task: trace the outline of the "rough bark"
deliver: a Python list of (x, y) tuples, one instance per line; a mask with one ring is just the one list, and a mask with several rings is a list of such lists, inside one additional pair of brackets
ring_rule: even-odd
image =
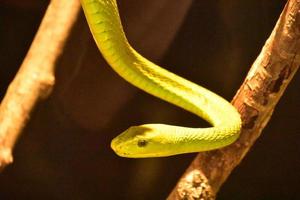
[(57, 60), (62, 53), (65, 42), (76, 19), (80, 6), (79, 0), (52, 0), (49, 5), (40, 27), (28, 52), (18, 72), (13, 81), (10, 85), (0, 107), (0, 167), (2, 169), (13, 161), (12, 152), (13, 147), (30, 117), (33, 110), (39, 101), (50, 94), (55, 81), (54, 74)]
[(168, 198), (169, 200), (180, 199), (215, 199), (217, 192), (235, 167), (239, 164), (260, 134), (270, 119), (275, 107), (286, 88), (299, 67), (300, 63), (300, 0), (289, 0), (286, 5), (272, 33), (266, 42), (261, 52), (251, 68), (243, 83), (232, 101), (233, 105), (237, 108), (241, 115), (243, 124), (241, 135), (237, 142), (225, 148), (208, 152), (199, 153), (178, 182)]

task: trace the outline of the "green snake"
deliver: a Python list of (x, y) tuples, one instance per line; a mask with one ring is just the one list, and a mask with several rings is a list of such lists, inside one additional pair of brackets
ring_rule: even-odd
[(143, 57), (131, 47), (124, 33), (119, 14), (116, 0), (81, 0), (82, 5), (86, 18), (95, 41), (103, 56), (111, 67), (121, 76), (126, 80), (135, 86), (155, 96), (180, 107), (203, 118), (210, 123), (213, 127), (203, 128), (192, 128), (161, 124), (148, 124), (137, 126), (132, 126), (112, 140), (111, 147), (119, 156), (132, 158), (155, 157), (160, 157), (186, 153), (205, 151), (216, 149), (226, 146), (234, 142), (238, 138), (241, 127), (241, 119), (239, 114), (235, 108), (226, 100), (212, 92), (200, 86), (181, 77), (162, 68)]

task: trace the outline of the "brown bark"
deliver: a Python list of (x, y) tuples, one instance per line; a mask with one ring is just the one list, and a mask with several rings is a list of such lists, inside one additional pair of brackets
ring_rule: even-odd
[(3, 168), (13, 161), (12, 154), (12, 150), (15, 143), (30, 117), (32, 111), (40, 100), (48, 96), (51, 92), (55, 81), (54, 74), (57, 60), (61, 54), (66, 40), (79, 12), (80, 4), (78, 0), (52, 0), (49, 5), (40, 27), (28, 52), (21, 66), (19, 71), (13, 81), (10, 85), (0, 107), (0, 167)]
[(180, 199), (214, 199), (219, 189), (233, 170), (242, 160), (262, 131), (270, 119), (276, 105), (298, 68), (300, 64), (300, 0), (289, 0), (286, 5), (272, 33), (266, 42), (260, 54), (252, 66), (244, 82), (235, 96), (232, 102), (241, 114), (243, 125), (240, 138), (233, 144), (222, 149), (208, 152), (199, 153), (178, 182), (168, 198), (169, 200)]

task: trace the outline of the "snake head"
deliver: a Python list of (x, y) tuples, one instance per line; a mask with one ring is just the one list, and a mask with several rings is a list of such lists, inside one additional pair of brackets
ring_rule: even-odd
[(158, 133), (156, 128), (150, 125), (143, 125), (141, 126), (133, 126), (129, 128), (121, 134), (112, 140), (111, 147), (119, 156), (132, 158), (155, 157), (159, 156), (161, 145), (161, 138)]

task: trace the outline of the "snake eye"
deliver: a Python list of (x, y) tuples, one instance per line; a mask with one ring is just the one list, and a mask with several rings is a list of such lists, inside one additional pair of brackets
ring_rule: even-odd
[(138, 140), (137, 145), (140, 147), (144, 147), (149, 143), (145, 140), (141, 139), (142, 140)]

